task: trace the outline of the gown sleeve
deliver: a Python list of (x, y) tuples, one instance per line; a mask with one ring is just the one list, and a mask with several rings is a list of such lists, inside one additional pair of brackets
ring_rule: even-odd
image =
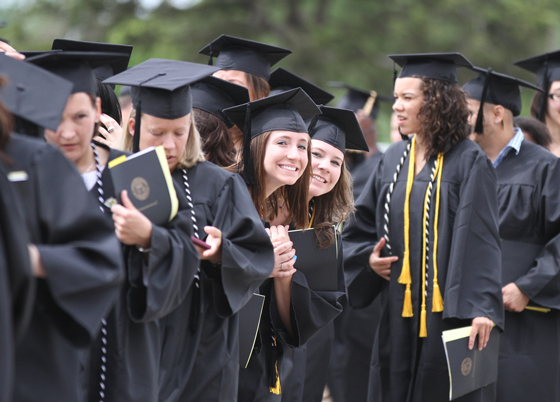
[(346, 280), (348, 300), (353, 308), (361, 309), (369, 306), (378, 295), (385, 280), (374, 272), (369, 265), (369, 258), (373, 248), (382, 234), (378, 232), (377, 214), (379, 193), (381, 188), (381, 180), (384, 163), (384, 155), (377, 168), (367, 181), (364, 188), (355, 205), (356, 210), (354, 215), (349, 220), (343, 231), (344, 257), (344, 268)]
[(95, 336), (100, 326), (101, 318), (106, 315), (115, 302), (123, 278), (122, 257), (119, 242), (110, 223), (100, 210), (97, 201), (93, 199), (86, 189), (80, 175), (61, 153), (49, 146), (45, 146), (35, 156), (36, 191), (41, 242), (36, 244), (46, 273), (46, 278), (39, 283), (41, 289), (47, 289), (38, 293), (38, 297), (42, 296), (43, 311), (50, 316), (67, 338), (76, 345), (82, 346), (90, 342)]
[(462, 154), (463, 162), (467, 171), (459, 193), (459, 202), (454, 220), (450, 253), (445, 291), (443, 296), (444, 304), (443, 318), (472, 319), (476, 317), (487, 317), (503, 330), (504, 326), (504, 313), (501, 286), (501, 261), (497, 193), (497, 180), (495, 172), (489, 161), (484, 154), (478, 152), (471, 158)]
[(208, 261), (202, 261), (201, 266), (205, 271), (210, 279), (215, 308), (219, 317), (226, 318), (238, 312), (247, 302), (262, 283), (272, 273), (274, 262), (274, 253), (270, 239), (256, 211), (246, 186), (239, 175), (232, 175), (225, 183), (218, 197), (212, 206), (211, 214), (214, 218), (212, 225), (222, 231), (222, 257), (221, 266), (216, 267)]
[(540, 172), (540, 177), (534, 179), (542, 181), (542, 190), (536, 192), (537, 198), (535, 202), (540, 213), (538, 217), (541, 220), (545, 238), (549, 239), (537, 258), (534, 265), (527, 274), (519, 278), (515, 283), (524, 294), (532, 301), (547, 308), (560, 309), (560, 188), (557, 180), (560, 176), (560, 165), (556, 159), (550, 163)]
[[(191, 213), (182, 197), (178, 197), (179, 201), (179, 209), (175, 218), (164, 227), (152, 225), (151, 248), (150, 253), (142, 253), (134, 246), (126, 246), (125, 251), (125, 257), (128, 280), (127, 287), (127, 304), (130, 317), (134, 322), (149, 322), (160, 318), (170, 313), (182, 303), (194, 281), (199, 262), (199, 256), (190, 238), (192, 234)], [(182, 191), (175, 182), (176, 192)]]

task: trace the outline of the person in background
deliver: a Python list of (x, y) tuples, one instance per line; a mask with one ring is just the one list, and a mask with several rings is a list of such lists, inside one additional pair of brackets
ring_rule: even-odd
[(513, 120), (514, 126), (520, 128), (523, 132), (525, 140), (539, 145), (548, 150), (550, 150), (550, 146), (552, 141), (549, 130), (545, 124), (541, 122), (534, 118), (517, 116)]
[[(523, 132), (513, 124), (513, 118), (521, 112), (520, 86), (540, 91), (538, 87), (510, 76), (475, 68), (480, 75), (462, 86), (469, 96), (468, 102), (472, 114), (471, 121), (474, 131), (471, 137), (485, 152), (492, 162), (498, 178), (499, 231), (502, 251), (502, 289), (505, 311), (506, 330), (501, 336), (496, 401), (535, 400), (546, 402), (554, 402), (560, 400), (560, 267), (558, 263), (560, 256), (560, 188), (557, 181), (560, 174), (559, 159), (542, 147), (524, 140)], [(520, 370), (521, 366), (531, 370)]]
[(130, 86), (123, 86), (120, 88), (118, 100), (121, 110), (122, 117), (121, 128), (124, 130), (130, 117), (130, 114), (133, 108), (131, 92)]

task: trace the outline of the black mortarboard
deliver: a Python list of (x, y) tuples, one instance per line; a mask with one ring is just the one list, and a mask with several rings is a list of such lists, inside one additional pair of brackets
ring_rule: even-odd
[(26, 58), (27, 59), (28, 58), (50, 53), (62, 51), (60, 50), (50, 50), (48, 51), (19, 51), (19, 53), (23, 54)]
[(268, 80), (270, 76), (270, 68), (288, 55), (293, 52), (287, 49), (274, 46), (263, 43), (227, 35), (222, 35), (198, 52), (198, 53), (210, 56), (209, 64), (212, 64), (212, 57), (217, 57), (215, 65), (221, 70), (237, 70), (242, 71), (256, 75)]
[(250, 101), (248, 89), (244, 87), (221, 79), (213, 76), (209, 76), (191, 86), (192, 98), (192, 107), (203, 110), (219, 118), (226, 123), (228, 127), (233, 127), (233, 122), (221, 111), (227, 108), (246, 103)]
[(376, 119), (379, 113), (380, 101), (392, 103), (395, 99), (386, 96), (378, 95), (376, 91), (368, 91), (356, 88), (340, 82), (329, 82), (328, 86), (343, 88), (347, 89), (347, 93), (339, 100), (336, 107), (338, 108), (351, 110), (355, 112), (362, 110), (373, 119)]
[(285, 92), (224, 110), (224, 112), (244, 133), (243, 151), (244, 171), (244, 178), (249, 185), (254, 184), (254, 175), (250, 157), (250, 143), (252, 139), (268, 131), (281, 130), (296, 132), (309, 132), (304, 120), (312, 118), (320, 114), (320, 110), (309, 96), (300, 87)]
[(129, 45), (113, 44), (93, 42), (80, 41), (64, 39), (54, 39), (52, 46), (52, 50), (72, 51), (93, 52), (100, 52), (119, 53), (125, 56), (124, 58), (116, 59), (109, 64), (105, 64), (94, 69), (94, 74), (99, 80), (103, 80), (126, 70), (130, 59), (133, 48), (133, 46)]
[(334, 95), (324, 90), (318, 86), (283, 68), (279, 67), (270, 74), (269, 84), (271, 89), (270, 95), (275, 95), (288, 90), (296, 88), (302, 88), (317, 105), (325, 105), (334, 99)]
[(472, 65), (464, 56), (459, 53), (427, 53), (423, 54), (412, 54), (388, 55), (396, 64), (402, 67), (399, 78), (411, 77), (435, 79), (447, 81), (453, 83), (457, 83), (457, 74), (456, 67), (472, 67)]
[[(111, 84), (128, 85), (132, 87), (132, 98), (134, 107), (136, 111), (136, 126), (135, 131), (139, 134), (141, 114), (145, 113), (157, 117), (171, 120), (183, 117), (190, 113), (192, 108), (192, 99), (190, 91), (190, 85), (216, 72), (219, 68), (200, 64), (173, 60), (159, 59), (150, 59), (104, 81), (105, 84)], [(139, 150), (139, 136), (134, 135), (134, 153)]]
[(28, 63), (0, 54), (0, 75), (7, 75), (9, 81), (0, 89), (0, 97), (12, 114), (41, 127), (56, 131), (73, 86), (72, 83), (45, 70)]
[(512, 112), (513, 116), (518, 116), (521, 111), (522, 103), (519, 86), (522, 86), (541, 91), (539, 87), (519, 79), (492, 71), (491, 69), (487, 70), (473, 66), (473, 70), (479, 73), (479, 75), (465, 84), (463, 88), (469, 95), (470, 98), (480, 101), (480, 108), (478, 112), (477, 123), (475, 127), (475, 132), (481, 134), (483, 129), (482, 120), (484, 102), (502, 106)]
[(344, 153), (346, 149), (358, 150), (368, 152), (369, 148), (366, 141), (354, 111), (345, 109), (323, 106), (319, 106), (322, 114), (317, 117), (314, 127), (310, 128), (313, 132), (313, 139), (322, 141), (335, 147)]
[[(560, 50), (557, 51), (545, 53), (514, 62), (513, 64), (536, 74), (536, 82), (544, 91), (548, 91), (551, 83), (555, 81), (560, 81)], [(540, 105), (538, 119), (544, 122), (544, 114), (546, 103), (548, 98), (543, 95)]]
[(114, 63), (117, 60), (123, 60), (127, 57), (119, 53), (97, 52), (77, 52), (53, 51), (34, 56), (26, 59), (27, 62), (32, 63), (41, 67), (72, 82), (74, 85), (72, 93), (83, 92), (94, 95), (97, 95), (97, 83), (92, 70), (101, 66)]

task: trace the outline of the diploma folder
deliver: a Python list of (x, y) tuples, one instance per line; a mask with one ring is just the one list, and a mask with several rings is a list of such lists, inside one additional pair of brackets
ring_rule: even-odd
[(178, 201), (169, 169), (163, 146), (151, 147), (129, 156), (123, 155), (109, 162), (108, 166), (110, 171), (117, 197), (120, 202), (120, 195), (123, 190), (127, 190), (129, 198), (136, 208), (146, 216), (153, 223), (159, 226), (165, 225), (176, 216), (178, 209)]
[[(317, 291), (338, 291), (338, 245), (339, 237), (337, 233), (333, 242), (326, 248), (320, 249), (315, 229), (307, 229), (305, 230), (295, 230), (289, 231), (289, 235), (290, 239), (293, 243), (293, 247), (296, 251), (297, 259), (293, 267), (304, 274), (308, 283), (310, 289)], [(334, 226), (330, 229), (334, 231)]]
[(254, 293), (251, 298), (245, 306), (239, 310), (239, 361), (240, 367), (246, 368), (250, 360), (257, 337), (265, 299), (265, 296)]
[(500, 333), (498, 328), (494, 327), (491, 332), (487, 346), (481, 351), (478, 350), (478, 335), (475, 341), (473, 349), (469, 351), (468, 346), (469, 338), (472, 326), (442, 332), (442, 337), (447, 360), (450, 379), (450, 401), (458, 398), (466, 394), (491, 384), (497, 381), (498, 371), (498, 362), (500, 338)]

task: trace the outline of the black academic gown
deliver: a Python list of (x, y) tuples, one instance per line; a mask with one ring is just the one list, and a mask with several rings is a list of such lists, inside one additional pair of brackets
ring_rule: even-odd
[[(265, 302), (260, 324), (257, 342), (247, 368), (240, 368), (238, 401), (282, 401), (283, 395), (272, 394), (269, 390), (269, 380), (273, 374), (274, 363), (276, 359), (281, 387), (286, 384), (292, 389), (290, 376), (304, 373), (291, 373), (294, 365), (305, 361), (306, 353), (298, 350), (323, 328), (331, 323), (334, 318), (339, 315), (342, 309), (339, 299), (344, 295), (344, 282), (339, 279), (339, 289), (335, 291), (314, 291), (309, 288), (305, 275), (297, 270), (292, 277), (291, 290), (291, 314), (292, 336), (286, 331), (281, 321), (275, 296), (273, 279), (269, 278), (259, 288), (259, 294), (265, 295)], [(277, 345), (274, 349), (272, 340), (275, 335)], [(294, 388), (293, 395), (299, 395), (298, 391)], [(288, 390), (291, 396), (293, 391)]]
[(28, 330), (16, 355), (16, 374), (15, 401), (83, 401), (84, 367), (81, 352), (95, 338), (100, 327), (102, 317), (106, 315), (115, 301), (122, 278), (122, 260), (119, 243), (111, 226), (85, 188), (82, 179), (76, 170), (56, 148), (36, 140), (14, 135), (8, 144), (6, 151), (13, 162), (11, 171), (26, 171), (28, 180), (16, 184), (21, 192), (25, 217), (33, 243), (38, 247), (47, 278), (38, 280), (35, 304)]
[(560, 188), (559, 184), (560, 170), (558, 158), (540, 146), (524, 141), (518, 155), (511, 151), (496, 169), (498, 180), (498, 197), (500, 212), (500, 236), (502, 240), (503, 286), (513, 282), (530, 300), (529, 305), (537, 305), (552, 309), (550, 314), (526, 310), (520, 313), (506, 311), (506, 331), (501, 335), (497, 395), (497, 401), (530, 401), (555, 402), (560, 400)]
[[(342, 299), (343, 311), (334, 321), (334, 337), (328, 376), (328, 385), (333, 402), (340, 402), (365, 401), (367, 397), (368, 387), (369, 369), (373, 345), (372, 341), (377, 330), (381, 314), (381, 298), (377, 298), (369, 305), (360, 309), (356, 309), (351, 306), (346, 298)], [(382, 156), (382, 152), (378, 152), (350, 169), (353, 179), (353, 188), (354, 200), (358, 199), (368, 179), (376, 170)]]
[[(343, 234), (345, 262), (350, 303), (357, 307), (369, 304), (379, 294), (382, 299), (382, 316), (375, 342), (371, 365), (368, 397), (368, 401), (447, 401), (449, 396), (449, 377), (441, 335), (442, 331), (469, 325), (474, 317), (489, 317), (502, 329), (504, 325), (500, 278), (501, 257), (498, 230), (498, 212), (496, 192), (496, 175), (486, 156), (478, 146), (469, 140), (463, 140), (447, 152), (444, 159), (439, 217), (438, 266), (438, 280), (444, 302), (444, 313), (431, 313), (432, 298), (433, 262), (430, 257), (427, 305), (427, 338), (418, 338), (421, 296), (422, 221), (424, 198), (433, 163), (432, 157), (415, 177), (410, 197), (410, 259), (412, 287), (413, 318), (402, 318), (405, 285), (397, 283), (401, 271), (404, 246), (403, 212), (409, 156), (403, 166), (394, 189), (390, 211), (390, 237), (393, 253), (399, 260), (392, 265), (390, 281), (384, 280), (369, 268), (368, 260), (373, 247), (383, 234), (383, 221), (385, 197), (406, 144), (402, 141), (390, 147), (386, 152), (375, 174), (371, 177), (357, 202), (355, 219), (347, 225)], [(461, 401), (478, 401), (493, 400), (496, 387), (490, 386), (464, 396)], [(429, 244), (432, 251), (434, 231), (430, 230)], [(388, 256), (386, 246), (382, 251), (382, 256)], [(434, 206), (430, 214), (433, 223)]]
[[(151, 250), (146, 262), (142, 253), (133, 246), (123, 246), (126, 275), (117, 303), (106, 319), (107, 323), (105, 334), (100, 334), (92, 353), (90, 379), (89, 402), (99, 401), (101, 391), (106, 402), (134, 401), (139, 402), (154, 402), (158, 400), (159, 388), (159, 364), (161, 353), (160, 325), (158, 320), (176, 309), (186, 298), (188, 289), (192, 286), (198, 263), (198, 254), (190, 239), (192, 232), (190, 213), (186, 201), (179, 197), (179, 209), (176, 217), (164, 227), (152, 225)], [(109, 170), (105, 168), (102, 174), (102, 180), (105, 199), (117, 198)], [(109, 161), (124, 153), (111, 149)], [(96, 201), (98, 196), (98, 189), (96, 185), (89, 191)], [(102, 346), (107, 350), (105, 357), (107, 361), (103, 361)], [(175, 184), (176, 193), (180, 194), (181, 188)], [(100, 384), (104, 374), (104, 389)], [(108, 212), (105, 217), (113, 222)], [(107, 341), (107, 345), (102, 342), (103, 335)]]
[[(337, 313), (332, 309), (332, 320), (319, 330), (303, 345), (293, 350), (293, 371), (283, 384), (282, 397), (282, 402), (298, 402), (303, 401), (307, 402), (322, 401), (323, 392), (326, 385), (334, 337), (334, 321), (342, 311), (342, 304)], [(338, 288), (336, 292), (318, 292), (324, 295), (332, 293), (328, 298), (339, 296), (339, 302), (345, 299), (345, 288), (342, 249), (342, 242), (339, 235), (338, 244), (339, 248), (338, 255)]]
[(0, 357), (0, 400), (8, 402), (12, 401), (14, 382), (15, 360), (16, 347), (27, 327), (34, 302), (35, 281), (32, 275), (27, 246), (29, 242), (29, 238), (20, 206), (20, 200), (7, 176), (8, 171), (6, 166), (0, 161)]
[[(221, 266), (215, 266), (206, 260), (201, 262), (199, 303), (192, 303), (194, 287), (178, 308), (160, 321), (163, 346), (161, 361), (160, 390), (160, 401), (237, 401), (237, 392), (239, 369), (238, 312), (246, 303), (264, 280), (271, 274), (274, 263), (274, 254), (270, 240), (254, 207), (245, 183), (239, 175), (228, 172), (209, 162), (200, 162), (186, 171), (194, 207), (200, 239), (206, 238), (204, 226), (214, 226), (222, 231), (222, 257)], [(200, 308), (196, 321), (196, 331), (189, 329), (193, 306)], [(173, 173), (173, 179), (183, 187), (183, 171), (179, 169)], [(176, 194), (186, 200), (184, 187)]]

